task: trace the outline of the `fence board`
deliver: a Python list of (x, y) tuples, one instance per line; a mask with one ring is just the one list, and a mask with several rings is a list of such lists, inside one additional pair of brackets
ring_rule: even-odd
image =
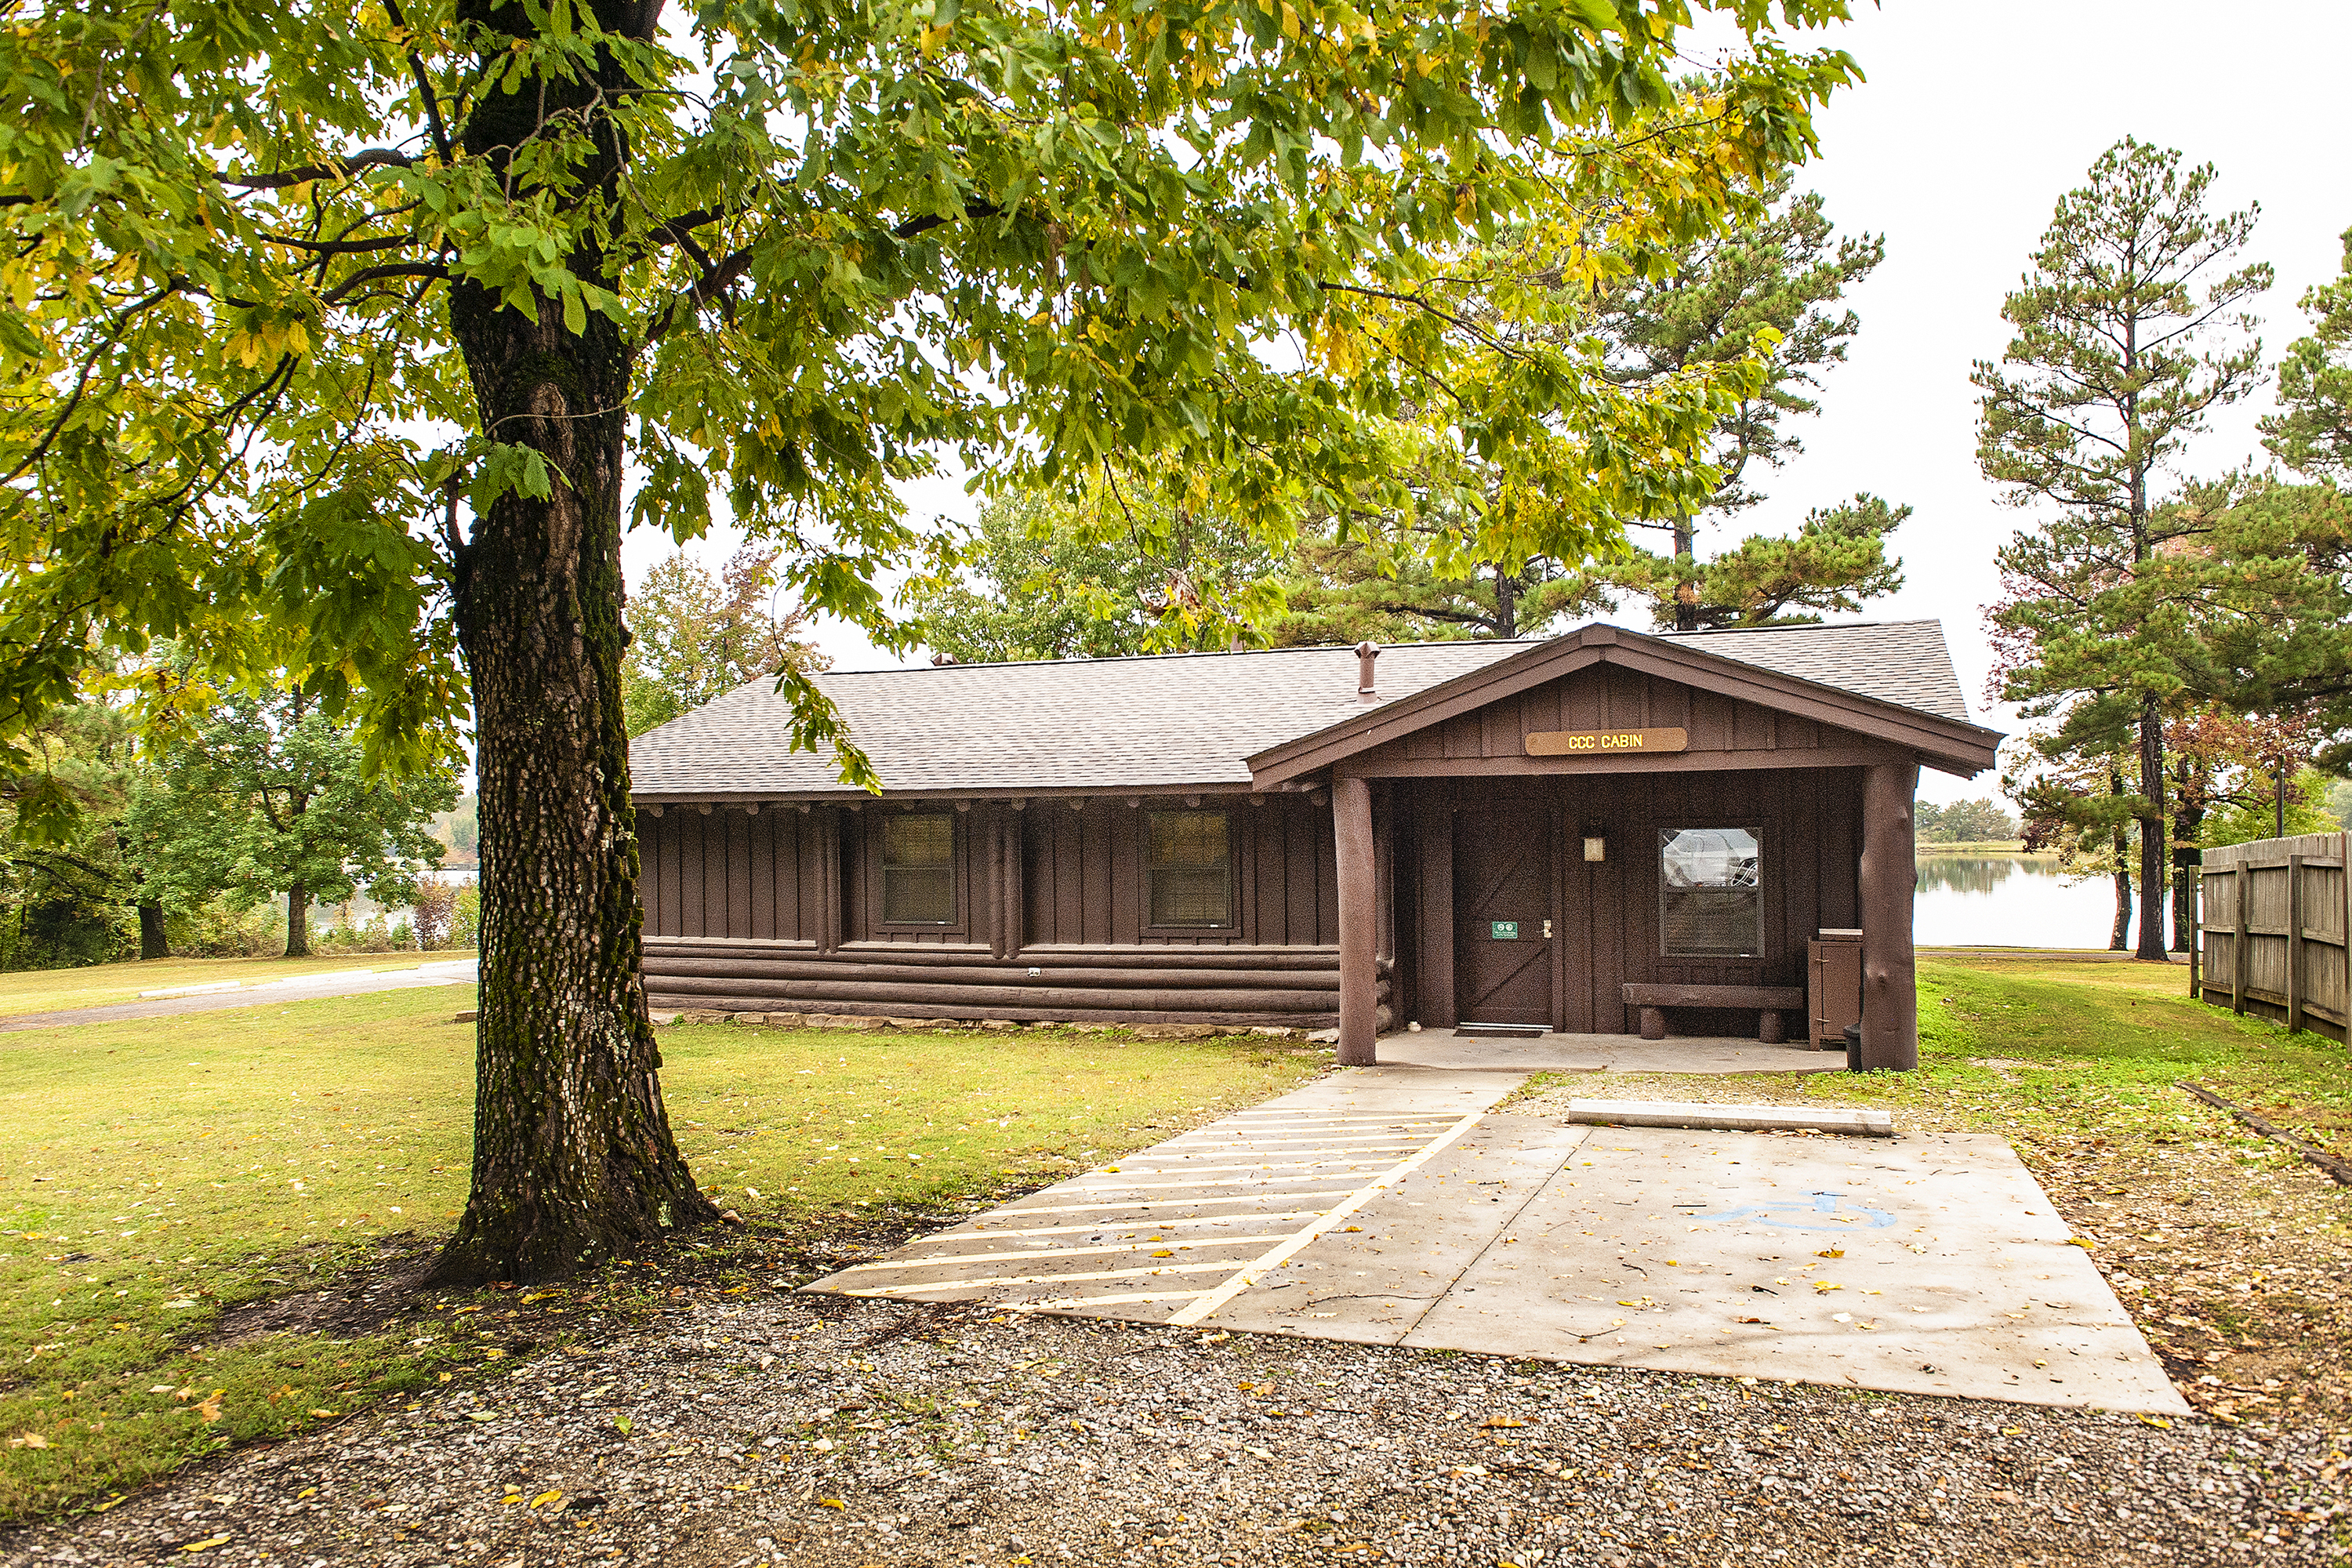
[(2352, 878), (2346, 869), (2352, 834), (2307, 834), (2205, 850), (2200, 876), (2199, 963), (2196, 982), (2199, 999), (2345, 1040), (2352, 1035)]

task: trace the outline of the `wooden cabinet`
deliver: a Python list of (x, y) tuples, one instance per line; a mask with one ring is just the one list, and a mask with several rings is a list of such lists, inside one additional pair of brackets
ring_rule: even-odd
[(1810, 1038), (1816, 1048), (1843, 1048), (1845, 1027), (1861, 1022), (1862, 932), (1858, 930), (1823, 929), (1809, 943), (1809, 985)]

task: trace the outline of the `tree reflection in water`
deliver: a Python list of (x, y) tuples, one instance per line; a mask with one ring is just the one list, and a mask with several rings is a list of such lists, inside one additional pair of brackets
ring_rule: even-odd
[(1976, 856), (1921, 856), (1917, 861), (1917, 887), (1922, 890), (1933, 889), (1976, 894), (1991, 894), (2012, 874), (2032, 879), (2055, 879), (2059, 874), (2059, 863), (2055, 858), (2009, 855)]

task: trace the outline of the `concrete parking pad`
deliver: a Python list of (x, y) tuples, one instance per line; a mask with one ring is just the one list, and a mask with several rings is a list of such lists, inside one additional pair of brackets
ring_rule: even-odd
[(1007, 1308), (1685, 1372), (2167, 1414), (2189, 1413), (2127, 1316), (2003, 1139), (1981, 1135), (1903, 1134), (1891, 1140), (1562, 1124), (1489, 1110), (1518, 1080), (1504, 1073), (1383, 1068), (1342, 1073), (816, 1282), (811, 1290), (929, 1300), (986, 1300)]

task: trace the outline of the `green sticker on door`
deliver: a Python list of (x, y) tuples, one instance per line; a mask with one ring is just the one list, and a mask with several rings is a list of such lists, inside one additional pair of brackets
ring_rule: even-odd
[(1491, 939), (1498, 941), (1517, 941), (1519, 933), (1519, 923), (1515, 921), (1492, 921), (1491, 925)]

